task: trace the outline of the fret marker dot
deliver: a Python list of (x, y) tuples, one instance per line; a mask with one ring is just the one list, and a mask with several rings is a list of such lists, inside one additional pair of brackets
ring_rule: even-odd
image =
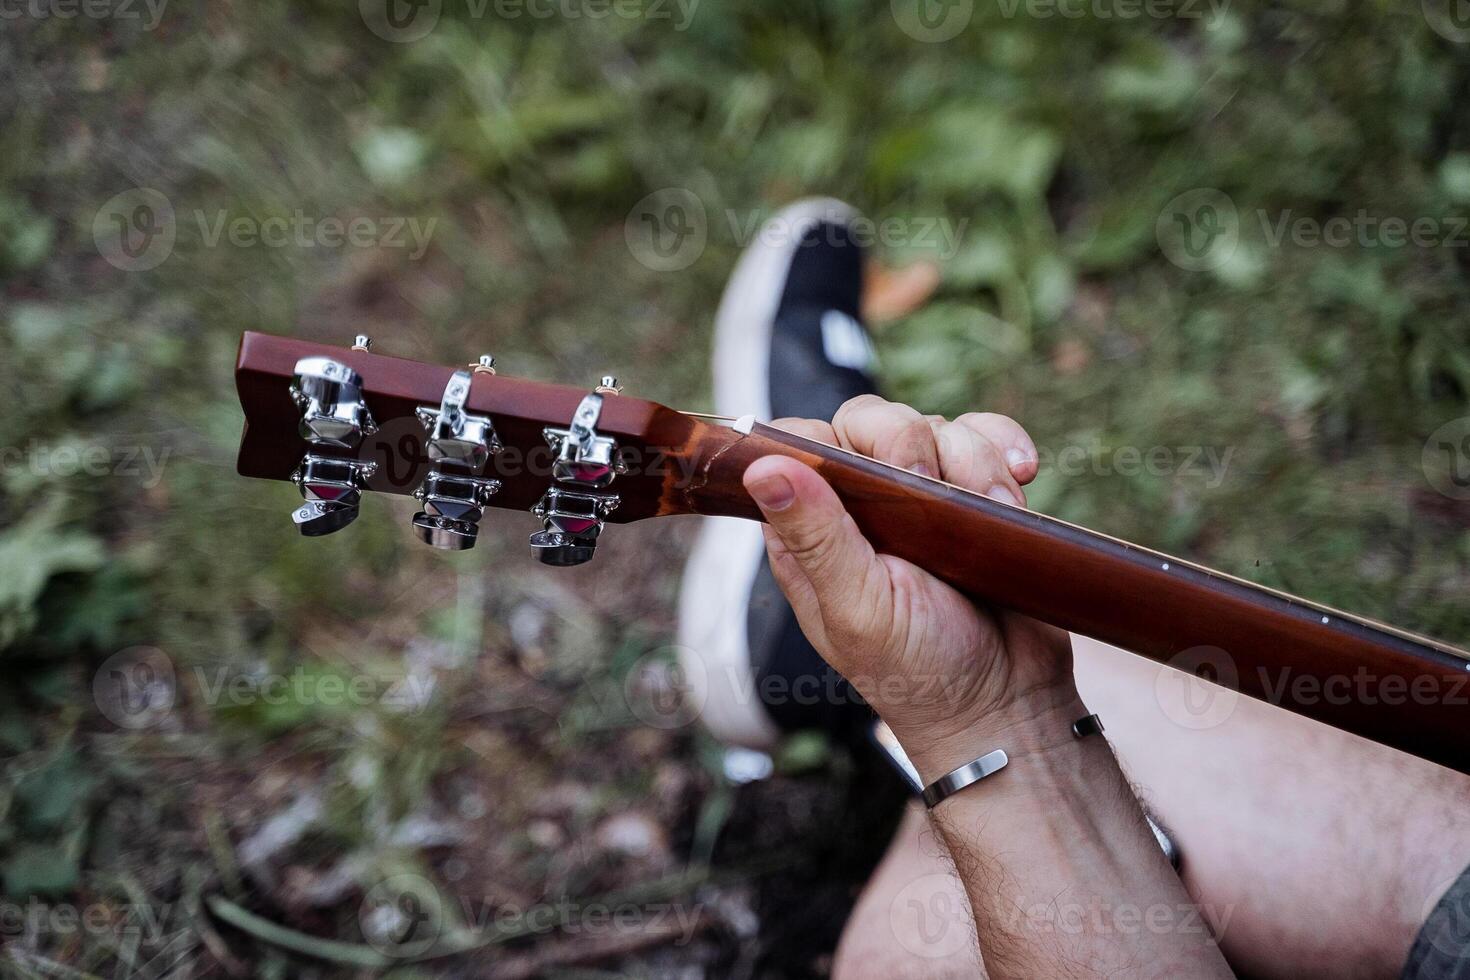
[(1167, 571), (1170, 567), (1169, 563), (1162, 563), (1162, 570)]
[(1329, 617), (1325, 616), (1323, 616), (1321, 620), (1322, 624), (1327, 624), (1329, 621)]

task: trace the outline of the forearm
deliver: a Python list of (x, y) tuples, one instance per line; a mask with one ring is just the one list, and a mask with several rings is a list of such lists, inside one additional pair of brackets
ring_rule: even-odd
[(1033, 699), (1004, 717), (984, 719), (953, 738), (915, 746), (914, 761), (926, 783), (994, 748), (1004, 748), (1011, 759), (1005, 769), (939, 804), (930, 814), (950, 852), (970, 900), (987, 971), (991, 978), (1044, 976), (1227, 977), (1231, 975), (1203, 918), (1164, 857), (1104, 738), (1073, 739), (1069, 724), (1088, 712), (1070, 690)]

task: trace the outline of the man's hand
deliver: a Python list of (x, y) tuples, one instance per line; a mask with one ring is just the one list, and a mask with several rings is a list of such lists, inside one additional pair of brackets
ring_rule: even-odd
[[(888, 722), (926, 783), (1000, 746), (1012, 761), (995, 780), (951, 796), (931, 812), (969, 897), (988, 975), (994, 980), (1040, 976), (1225, 977), (1230, 973), (1209, 932), (1137, 929), (1134, 917), (1189, 908), (1189, 895), (1164, 858), (1104, 738), (1073, 739), (1069, 725), (1086, 713), (1072, 679), (1070, 642), (1066, 634), (1015, 614), (983, 608), (908, 562), (875, 553), (831, 489), (814, 470), (786, 457), (765, 457), (748, 466), (743, 482), (769, 521), (766, 537), (772, 568), (810, 640)], [(1021, 506), (1022, 486), (1037, 474), (1035, 446), (1015, 421), (995, 415), (970, 415), (948, 422), (866, 395), (845, 404), (831, 423), (783, 422), (785, 428)]]
[[(772, 570), (816, 650), (852, 683), (894, 731), (927, 781), (967, 761), (978, 732), (988, 736), (1043, 715), (1070, 712), (1078, 701), (1072, 682), (1070, 645), (1066, 633), (1012, 613), (984, 608), (909, 562), (873, 552), (832, 489), (814, 470), (790, 458), (762, 457), (747, 469), (743, 482), (769, 522), (766, 538)], [(1019, 423), (1000, 415), (971, 413), (950, 421), (866, 394), (844, 404), (832, 421), (782, 420), (776, 426), (1019, 506), (1025, 505), (1022, 487), (1038, 473), (1036, 447)]]

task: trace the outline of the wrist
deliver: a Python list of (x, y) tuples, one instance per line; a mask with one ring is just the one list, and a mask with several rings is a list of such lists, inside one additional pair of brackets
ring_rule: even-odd
[(890, 725), (925, 785), (996, 749), (1002, 749), (1013, 759), (1034, 755), (1043, 755), (1074, 741), (1070, 725), (1088, 713), (1069, 677), (1066, 682), (1045, 686), (1020, 694), (1001, 705), (952, 719), (941, 725), (905, 726), (901, 723)]

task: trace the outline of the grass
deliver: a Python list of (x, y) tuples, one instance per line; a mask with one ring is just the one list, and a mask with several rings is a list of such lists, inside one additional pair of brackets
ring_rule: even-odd
[[(403, 507), (372, 499), (350, 532), (317, 542), (291, 536), (292, 490), (232, 474), (240, 418), (230, 373), (239, 332), (254, 328), (339, 343), (365, 331), (387, 352), (452, 363), (491, 349), (507, 374), (588, 384), (610, 371), (633, 393), (683, 408), (708, 408), (708, 334), (719, 289), (754, 221), (803, 193), (836, 194), (899, 229), (883, 250), (889, 262), (939, 256), (946, 274), (934, 302), (879, 335), (884, 380), (894, 394), (932, 412), (987, 407), (1021, 418), (1053, 460), (1031, 498), (1040, 510), (1462, 644), (1470, 637), (1470, 520), (1427, 439), (1466, 412), (1470, 378), (1467, 248), (1453, 234), (1470, 201), (1470, 139), (1458, 110), (1470, 89), (1470, 50), (1435, 33), (1415, 4), (1237, 3), (1206, 21), (1037, 18), (983, 5), (955, 39), (923, 44), (881, 2), (698, 4), (684, 29), (664, 17), (499, 17), (449, 2), (431, 34), (410, 44), (383, 41), (350, 5), (264, 3), (168, 6), (161, 21), (20, 18), (0, 38), (0, 385), (7, 394), (0, 424), (0, 652), (9, 682), (0, 687), (0, 875), (11, 902), (173, 912), (158, 935), (30, 929), (9, 943), (15, 975), (139, 975), (170, 939), (203, 975), (351, 976), (198, 912), (211, 896), (304, 935), (373, 951), (357, 911), (377, 881), (403, 873), (500, 908), (657, 882), (698, 854), (734, 864), (765, 814), (835, 806), (846, 786), (839, 761), (800, 752), (770, 785), (729, 795), (714, 751), (691, 730), (643, 727), (619, 693), (663, 663), (687, 526), (620, 527), (592, 567), (557, 576), (529, 564), (522, 523), (505, 516), (472, 554), (450, 562), (410, 542)], [(121, 729), (99, 714), (92, 686), (107, 658), (142, 645), (176, 672), (177, 702), (146, 730)], [(109, 198), (138, 186), (161, 191), (174, 212), (172, 254), (151, 270), (122, 271), (103, 257)], [(706, 245), (675, 272), (639, 261), (637, 202), (666, 187), (698, 200)], [(820, 973), (816, 954), (787, 961), (726, 924), (672, 950), (629, 952), (609, 963), (698, 963), (719, 976), (750, 956), (771, 976)], [(1198, 187), (1220, 191), (1235, 211), (1238, 243), (1181, 268), (1165, 205)], [(211, 682), (276, 676), (370, 680), (368, 704), (207, 698)], [(301, 219), (371, 219), (374, 247), (259, 243), (247, 231)], [(1333, 246), (1292, 230), (1359, 215), (1434, 223), (1441, 245), (1394, 244), (1384, 228)], [(781, 930), (769, 893), (736, 882), (718, 892)], [(651, 845), (619, 850), (609, 821), (631, 814)], [(102, 446), (96, 476), (65, 454)], [(394, 975), (454, 975), (453, 958)], [(809, 856), (782, 873), (813, 881)], [(381, 240), (399, 218), (408, 245)], [(793, 839), (822, 825), (794, 820)]]

